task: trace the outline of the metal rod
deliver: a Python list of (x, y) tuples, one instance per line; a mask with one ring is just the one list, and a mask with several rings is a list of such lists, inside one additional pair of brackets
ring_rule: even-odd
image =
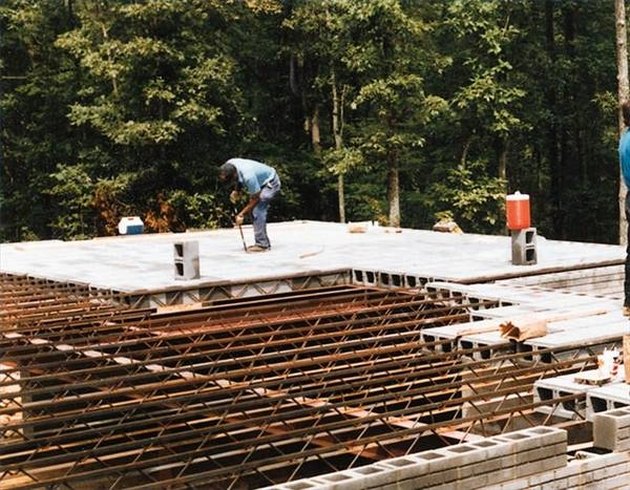
[[(507, 427), (515, 417), (534, 425), (537, 406), (584, 398), (584, 394), (570, 395), (547, 402), (532, 402), (531, 387), (538, 378), (577, 371), (595, 364), (595, 355), (585, 346), (575, 346), (575, 353), (562, 359), (559, 354), (573, 346), (518, 353), (510, 342), (460, 348), (453, 339), (434, 340), (424, 334), (433, 327), (468, 322), (476, 309), (498, 307), (498, 300), (443, 299), (431, 294), (349, 287), (325, 288), (267, 297), (223, 301), (194, 312), (158, 314), (149, 309), (137, 311), (118, 301), (121, 296), (26, 278), (0, 275), (1, 302), (10, 306), (10, 316), (0, 316), (0, 415), (10, 418), (0, 428), (0, 483), (24, 489), (58, 485), (70, 487), (100, 478), (111, 482), (110, 488), (131, 488), (131, 477), (139, 487), (215, 484), (228, 488), (245, 482), (251, 476), (263, 481), (290, 480), (310, 473), (317, 462), (332, 470), (405, 454), (437, 437), (445, 443), (459, 431), (483, 433), (489, 422)], [(513, 397), (520, 401), (517, 407), (504, 403)], [(491, 411), (484, 407), (491, 402), (498, 407)]]

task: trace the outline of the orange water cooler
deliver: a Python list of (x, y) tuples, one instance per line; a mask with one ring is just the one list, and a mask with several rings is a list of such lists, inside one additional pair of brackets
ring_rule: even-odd
[(529, 195), (518, 192), (506, 196), (506, 208), (507, 226), (510, 231), (511, 236), (512, 256), (512, 264), (517, 265), (533, 265), (537, 263), (537, 237), (536, 228), (531, 227), (530, 204)]
[(506, 204), (507, 226), (509, 230), (522, 230), (531, 226), (530, 209), (529, 195), (520, 193), (518, 190), (513, 194), (506, 196)]

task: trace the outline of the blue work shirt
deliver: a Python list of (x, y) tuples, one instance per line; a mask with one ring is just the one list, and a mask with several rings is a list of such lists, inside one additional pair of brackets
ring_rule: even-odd
[(630, 188), (630, 132), (627, 128), (622, 135), (619, 142), (619, 155), (622, 174), (626, 187)]
[(247, 191), (251, 195), (259, 193), (262, 187), (268, 183), (276, 177), (276, 172), (274, 168), (257, 161), (249, 159), (237, 158), (231, 158), (226, 163), (232, 164), (236, 168), (239, 182)]

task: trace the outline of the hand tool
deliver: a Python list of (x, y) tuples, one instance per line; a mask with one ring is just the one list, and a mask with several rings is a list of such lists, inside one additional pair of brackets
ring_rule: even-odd
[(247, 248), (243, 232), (242, 227), (240, 224), (238, 226), (242, 240), (244, 251), (246, 251), (247, 253)]
[[(241, 224), (237, 224), (241, 236), (243, 247), (245, 252), (247, 252), (247, 248), (245, 240), (244, 235)], [(235, 224), (236, 222), (236, 217), (238, 214), (238, 213), (235, 207), (234, 209), (235, 217)]]

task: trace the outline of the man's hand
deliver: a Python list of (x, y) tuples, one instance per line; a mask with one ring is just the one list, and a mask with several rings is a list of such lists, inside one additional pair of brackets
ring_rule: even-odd
[(238, 190), (233, 190), (230, 194), (229, 198), (232, 203), (236, 203), (239, 199), (240, 198), (240, 194)]
[(241, 226), (243, 224), (244, 220), (244, 216), (240, 214), (237, 214), (235, 218), (235, 223), (237, 226)]

